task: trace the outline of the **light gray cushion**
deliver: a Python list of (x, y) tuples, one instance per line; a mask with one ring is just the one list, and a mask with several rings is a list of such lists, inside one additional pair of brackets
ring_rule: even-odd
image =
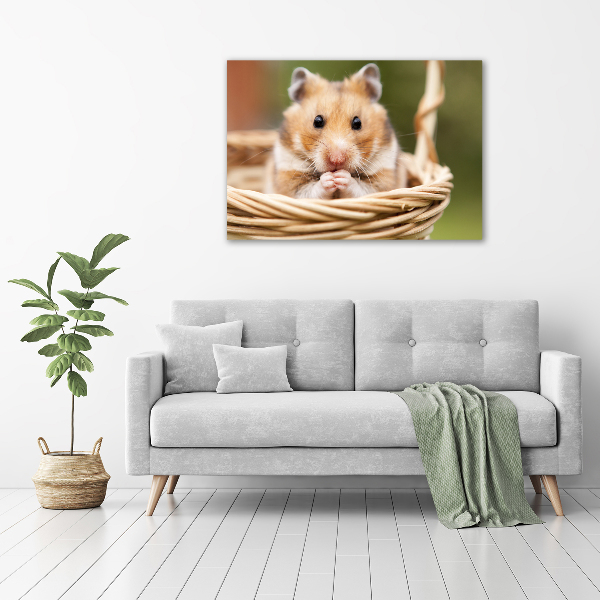
[(288, 345), (287, 372), (290, 385), (295, 390), (354, 390), (354, 304), (349, 300), (192, 300), (172, 302), (172, 322), (182, 325), (195, 325), (204, 326), (227, 321), (242, 320), (244, 324), (242, 342), (242, 347), (260, 347)]
[(390, 390), (399, 391), (413, 384), (424, 382), (451, 381), (458, 384), (472, 384), (484, 390), (522, 390), (540, 393), (540, 357), (538, 331), (538, 305), (536, 301), (495, 301), (473, 300), (445, 301), (403, 301), (371, 300), (356, 302), (356, 368), (356, 390)]
[[(152, 408), (150, 422), (151, 444), (156, 447), (276, 447), (289, 446), (312, 447), (417, 447), (417, 441), (408, 406), (397, 395), (387, 392), (350, 391), (308, 392), (295, 391), (291, 393), (263, 393), (219, 395), (215, 393), (181, 394), (160, 399)], [(556, 416), (553, 404), (537, 394), (529, 392), (504, 392), (517, 407), (522, 446), (552, 446), (556, 444)]]
[(261, 348), (244, 348), (217, 344), (213, 344), (213, 351), (218, 371), (219, 381), (216, 389), (217, 393), (287, 392), (292, 391), (286, 373), (287, 346), (280, 346)]
[(215, 391), (218, 383), (218, 374), (213, 352), (213, 343), (222, 344), (240, 347), (242, 334), (243, 322), (239, 320), (234, 322), (222, 323), (205, 327), (168, 324), (157, 325), (157, 330), (165, 348), (167, 382), (165, 388), (165, 394), (174, 394), (190, 392)]

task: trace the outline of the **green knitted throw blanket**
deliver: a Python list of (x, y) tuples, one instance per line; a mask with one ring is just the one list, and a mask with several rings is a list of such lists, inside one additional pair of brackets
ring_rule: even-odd
[(405, 401), (411, 413), (427, 478), (440, 522), (448, 528), (461, 528), (476, 525), (483, 527), (501, 527), (519, 524), (538, 524), (542, 522), (533, 511), (525, 498), (518, 421), (516, 408), (508, 398), (498, 393), (482, 391), (472, 385), (462, 386), (446, 382), (432, 384), (417, 384), (396, 393)]

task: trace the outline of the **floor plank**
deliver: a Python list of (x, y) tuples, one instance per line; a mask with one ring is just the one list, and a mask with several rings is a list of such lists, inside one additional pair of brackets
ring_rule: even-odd
[(429, 489), (419, 489), (417, 492), (418, 504), (437, 558), (446, 588), (450, 598), (468, 598), (474, 600), (485, 600), (487, 596), (477, 572), (473, 564), (458, 530), (447, 528), (439, 522), (431, 494)]
[(596, 587), (600, 589), (600, 551), (594, 545), (588, 536), (584, 536), (569, 520), (563, 517), (557, 517), (551, 507), (544, 507), (540, 513), (541, 518), (545, 521), (545, 527), (576, 564), (591, 581)]
[[(29, 589), (27, 600), (39, 599), (58, 598), (68, 590), (123, 533), (142, 514), (145, 498), (136, 499), (142, 490), (117, 490), (101, 507), (95, 508), (19, 570), (22, 588)], [(49, 568), (43, 567), (47, 559)]]
[(233, 561), (263, 497), (265, 493), (264, 489), (258, 490), (242, 490), (236, 499), (208, 547), (198, 562), (194, 570), (185, 584), (179, 596), (179, 600), (188, 600), (194, 598), (208, 598), (213, 589), (215, 593), (209, 597), (214, 598), (218, 592)]
[[(54, 511), (38, 508), (40, 509), (35, 511), (11, 527), (0, 535), (0, 556), (4, 554), (14, 547), (47, 523), (59, 515), (62, 511)], [(0, 582), (4, 578), (0, 576)]]
[(290, 494), (290, 490), (267, 490), (250, 524), (218, 594), (218, 600), (250, 600), (254, 599), (286, 505)]
[(384, 600), (394, 598), (409, 600), (410, 596), (402, 549), (399, 538), (392, 496), (388, 489), (386, 494), (375, 495), (367, 493), (367, 518), (372, 600)]
[(369, 562), (369, 556), (337, 555), (334, 580), (334, 600), (362, 600), (371, 598), (370, 567)]
[[(547, 571), (520, 534), (517, 528), (511, 527), (504, 528), (489, 528), (490, 534), (509, 566), (513, 574), (522, 588), (529, 587), (549, 588), (554, 590), (558, 589), (555, 583)], [(530, 527), (543, 527), (543, 525), (530, 525)]]
[(366, 493), (364, 489), (341, 489), (340, 500), (336, 558), (334, 573), (334, 592), (333, 596), (335, 600), (351, 600), (355, 598), (371, 598), (371, 584), (369, 550), (368, 529), (366, 507)]
[[(152, 517), (145, 516), (145, 506), (147, 502), (146, 494), (141, 494), (132, 501), (131, 505), (137, 510), (138, 516), (131, 524), (102, 554), (93, 564), (62, 597), (65, 600), (95, 600), (102, 595), (147, 542), (164, 523), (177, 506), (185, 497), (189, 490), (176, 490), (174, 494), (162, 496)], [(110, 525), (112, 520), (105, 525)]]
[(368, 557), (368, 538), (366, 508), (365, 490), (356, 489), (352, 490), (341, 489), (340, 498), (339, 517), (338, 529), (337, 546), (336, 555), (358, 555)]
[[(567, 552), (545, 526), (541, 527), (537, 525), (522, 525), (517, 527), (520, 534), (526, 541), (562, 592), (570, 600), (580, 600), (584, 598), (598, 598), (598, 590)], [(552, 515), (563, 522), (568, 521), (563, 517), (556, 517), (551, 509), (548, 509), (548, 514), (542, 513), (541, 517), (548, 522)]]
[[(30, 496), (23, 499), (12, 507), (4, 512), (0, 517), (0, 534), (4, 533), (21, 521), (33, 513), (41, 509), (38, 501), (35, 496)], [(20, 497), (16, 493), (7, 497), (7, 500), (13, 497), (17, 498)]]
[(225, 489), (216, 491), (208, 501), (200, 513), (158, 570), (140, 597), (144, 599), (153, 595), (153, 589), (176, 588), (178, 594), (183, 587), (223, 521), (240, 492), (240, 489)]
[[(35, 490), (31, 489), (19, 489), (8, 495), (0, 499), (0, 516), (11, 510), (16, 506), (30, 498), (35, 497)], [(0, 528), (0, 532), (4, 530)], [(39, 507), (39, 502), (36, 506)]]
[(484, 543), (480, 544), (467, 544), (467, 550), (474, 566), (485, 590), (490, 600), (506, 600), (506, 598), (511, 598), (511, 600), (525, 599), (526, 597), (523, 591), (497, 546), (493, 543), (493, 539), (491, 544)]
[(294, 595), (300, 569), (311, 512), (315, 494), (315, 490), (299, 490), (295, 489), (291, 492), (280, 523), (258, 590), (259, 595), (273, 595), (277, 594)]
[[(561, 500), (566, 518), (580, 531), (585, 535), (592, 534), (600, 535), (600, 521), (588, 510), (580, 503), (566, 490), (561, 490)], [(572, 492), (585, 502), (593, 512), (600, 511), (600, 499), (590, 492), (588, 495), (574, 491)], [(598, 501), (597, 507), (593, 500), (595, 497)]]
[(142, 592), (203, 508), (207, 502), (189, 502), (181, 501), (163, 524), (120, 573), (103, 595), (102, 598), (108, 600), (112, 599), (117, 600), (124, 598), (137, 598)]

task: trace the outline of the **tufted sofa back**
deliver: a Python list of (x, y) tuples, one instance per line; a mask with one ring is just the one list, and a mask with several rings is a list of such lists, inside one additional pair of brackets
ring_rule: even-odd
[(354, 390), (354, 306), (351, 300), (319, 300), (315, 301), (289, 300), (193, 300), (173, 302), (171, 322), (175, 324), (203, 326), (237, 320), (244, 320), (242, 347), (262, 347), (280, 345), (287, 345), (288, 351), (287, 368), (288, 378), (293, 390)]
[(540, 392), (540, 365), (538, 303), (534, 301), (485, 301), (481, 300), (429, 301), (368, 300), (355, 302), (355, 390), (401, 390), (415, 383), (426, 382), (450, 381), (460, 384), (471, 383), (485, 390), (519, 390)]

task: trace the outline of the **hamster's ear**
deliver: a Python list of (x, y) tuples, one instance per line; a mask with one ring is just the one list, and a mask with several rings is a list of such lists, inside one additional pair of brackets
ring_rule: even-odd
[(377, 65), (373, 63), (369, 63), (363, 67), (360, 71), (353, 76), (353, 78), (362, 80), (367, 94), (373, 103), (380, 99), (382, 92), (382, 85), (380, 79), (380, 71)]
[(288, 93), (291, 100), (295, 102), (301, 102), (305, 95), (306, 89), (306, 85), (308, 78), (313, 76), (311, 72), (302, 67), (297, 67), (292, 74), (291, 84), (288, 89)]

